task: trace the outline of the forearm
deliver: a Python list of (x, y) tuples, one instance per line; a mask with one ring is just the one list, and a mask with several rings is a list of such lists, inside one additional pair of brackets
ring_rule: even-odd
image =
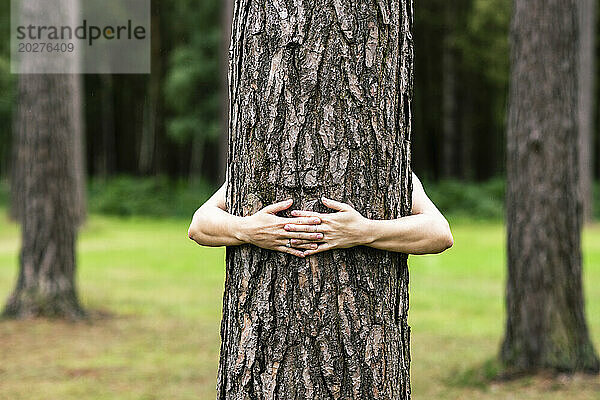
[(214, 206), (203, 206), (196, 211), (194, 215), (188, 231), (188, 237), (201, 245), (214, 247), (227, 246), (234, 246), (246, 243), (243, 232), (243, 227), (245, 222), (245, 218), (232, 215), (218, 207)]
[(449, 226), (444, 220), (425, 214), (418, 214), (391, 220), (367, 220), (365, 231), (366, 245), (375, 248), (383, 250), (413, 254), (430, 254), (439, 253), (452, 246), (453, 241)]

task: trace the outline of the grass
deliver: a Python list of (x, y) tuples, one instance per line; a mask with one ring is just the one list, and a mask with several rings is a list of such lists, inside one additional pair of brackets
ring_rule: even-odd
[[(81, 235), (78, 254), (79, 265), (78, 282), (83, 304), (89, 309), (104, 311), (93, 322), (72, 324), (48, 320), (0, 322), (0, 399), (20, 400), (119, 399), (211, 399), (215, 397), (215, 381), (220, 340), (219, 329), (224, 273), (224, 253), (222, 249), (199, 248), (186, 238), (187, 219), (120, 218), (92, 215)], [(439, 256), (410, 257), (413, 399), (568, 399), (573, 400), (600, 399), (600, 378), (578, 376), (553, 379), (547, 377), (527, 378), (508, 383), (491, 384), (482, 377), (495, 371), (494, 359), (501, 341), (504, 318), (503, 299), (505, 273), (504, 234), (502, 224), (495, 222), (452, 221), (456, 244), (451, 250)], [(584, 240), (587, 313), (596, 348), (600, 349), (600, 225), (586, 229)], [(0, 216), (0, 300), (4, 301), (13, 287), (17, 271), (18, 229)]]

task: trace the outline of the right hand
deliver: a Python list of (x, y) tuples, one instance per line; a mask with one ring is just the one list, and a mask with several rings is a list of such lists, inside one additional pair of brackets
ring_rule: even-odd
[[(324, 238), (322, 233), (302, 232), (290, 232), (285, 230), (286, 224), (310, 225), (317, 225), (321, 223), (320, 217), (304, 217), (286, 218), (275, 215), (276, 213), (286, 210), (293, 204), (293, 199), (284, 201), (267, 206), (254, 214), (244, 218), (244, 224), (241, 228), (241, 237), (244, 242), (269, 250), (274, 250), (294, 255), (304, 259), (305, 255), (302, 249), (309, 250), (318, 248), (317, 243)], [(291, 239), (298, 239), (309, 242), (300, 247), (295, 245), (294, 247), (287, 247)]]

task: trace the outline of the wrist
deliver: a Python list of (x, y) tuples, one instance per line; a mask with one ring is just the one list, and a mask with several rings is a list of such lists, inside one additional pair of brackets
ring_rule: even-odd
[(238, 217), (238, 222), (235, 227), (233, 234), (236, 240), (240, 242), (240, 244), (251, 244), (249, 231), (251, 231), (249, 228), (250, 223), (249, 216), (245, 217)]
[(361, 245), (365, 245), (368, 246), (373, 243), (376, 239), (376, 235), (377, 221), (366, 218), (365, 217), (362, 226), (364, 227), (361, 237), (362, 235)]

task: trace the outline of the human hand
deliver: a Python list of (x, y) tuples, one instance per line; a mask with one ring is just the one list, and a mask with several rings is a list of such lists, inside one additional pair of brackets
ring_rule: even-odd
[[(267, 206), (254, 214), (244, 218), (244, 222), (240, 228), (239, 238), (245, 243), (249, 243), (265, 249), (274, 250), (294, 255), (303, 258), (305, 255), (303, 249), (309, 250), (318, 248), (317, 241), (323, 239), (323, 234), (308, 230), (304, 231), (288, 231), (283, 228), (289, 224), (296, 226), (310, 227), (321, 223), (321, 219), (317, 216), (298, 216), (294, 218), (283, 218), (274, 214), (287, 209), (292, 205), (293, 199), (284, 201)], [(291, 247), (291, 240), (299, 240), (304, 241), (302, 245)]]
[[(368, 219), (364, 217), (350, 205), (323, 197), (322, 201), (324, 205), (339, 212), (331, 213), (320, 213), (309, 211), (295, 210), (290, 213), (295, 217), (314, 218), (319, 218), (322, 223), (310, 225), (294, 223), (290, 221), (284, 227), (285, 231), (299, 233), (303, 232), (322, 233), (324, 237), (319, 242), (318, 247), (305, 250), (303, 254), (306, 256), (333, 249), (340, 248), (349, 248), (367, 243), (366, 237), (366, 233), (368, 229)], [(293, 238), (291, 243), (294, 248), (304, 249), (306, 246), (314, 244), (315, 239), (299, 239)]]

